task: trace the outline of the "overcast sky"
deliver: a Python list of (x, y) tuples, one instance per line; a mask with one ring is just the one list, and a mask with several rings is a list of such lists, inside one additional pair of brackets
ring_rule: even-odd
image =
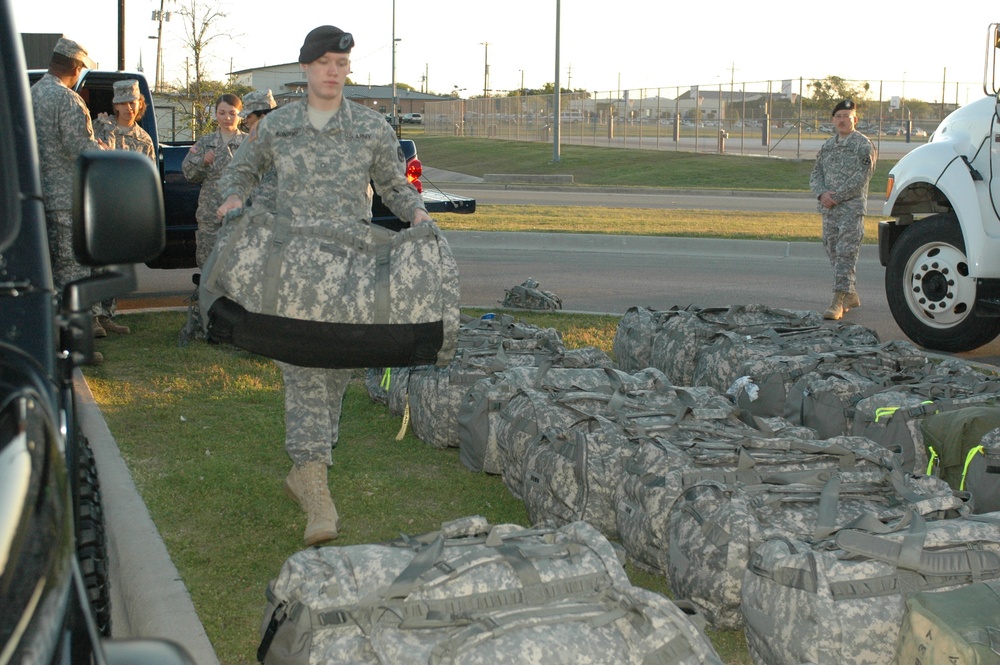
[[(916, 3), (872, 2), (699, 2), (561, 0), (560, 86), (605, 92), (629, 88), (664, 88), (665, 97), (691, 85), (760, 88), (789, 79), (833, 76), (872, 81), (877, 99), (879, 81), (884, 81), (884, 99), (894, 94), (919, 98), (964, 103), (981, 95), (988, 23), (1000, 20), (1000, 7), (995, 0), (969, 0), (923, 9)], [(223, 15), (213, 26), (221, 36), (209, 44), (210, 72), (220, 80), (226, 72), (295, 61), (304, 35), (317, 25), (332, 24), (355, 34), (356, 45), (351, 60), (355, 83), (389, 84), (392, 80), (392, 42), (396, 36), (396, 80), (421, 90), (425, 75), (430, 92), (444, 93), (464, 88), (463, 97), (482, 93), (488, 63), (490, 91), (505, 91), (522, 87), (537, 88), (555, 80), (556, 0), (410, 0), (364, 0), (351, 3), (308, 0), (279, 0), (271, 3), (197, 0)], [(61, 33), (84, 44), (103, 69), (117, 67), (118, 0), (18, 0), (12, 4), (19, 31)], [(140, 60), (150, 80), (156, 67), (156, 25), (150, 14), (162, 4), (168, 12), (190, 6), (191, 0), (124, 0), (126, 17), (126, 69), (136, 70)], [(183, 83), (185, 72), (182, 17), (175, 15), (164, 27), (163, 52), (166, 80)]]

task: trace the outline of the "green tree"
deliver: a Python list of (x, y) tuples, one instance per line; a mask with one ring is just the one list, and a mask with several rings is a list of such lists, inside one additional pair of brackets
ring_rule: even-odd
[(803, 107), (811, 110), (824, 108), (828, 106), (830, 101), (834, 100), (851, 99), (862, 109), (866, 108), (871, 91), (871, 85), (866, 81), (854, 81), (831, 75), (823, 79), (812, 81), (807, 85), (812, 97), (803, 100)]

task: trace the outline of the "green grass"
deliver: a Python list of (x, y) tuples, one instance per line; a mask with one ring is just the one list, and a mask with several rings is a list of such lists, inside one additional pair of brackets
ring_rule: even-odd
[[(254, 664), (264, 606), (264, 589), (288, 556), (303, 548), (304, 515), (283, 495), (282, 482), (291, 465), (284, 451), (283, 388), (280, 373), (273, 362), (229, 347), (195, 342), (185, 349), (177, 348), (177, 335), (185, 314), (169, 312), (125, 314), (132, 335), (110, 337), (98, 344), (107, 359), (102, 366), (85, 368), (86, 379), (186, 586), (220, 660), (225, 665)], [(408, 432), (397, 441), (401, 420), (369, 399), (359, 370), (345, 398), (340, 441), (329, 476), (332, 492), (343, 520), (338, 545), (377, 542), (436, 529), (442, 521), (479, 513), (495, 523), (530, 524), (524, 506), (508, 492), (499, 477), (470, 472), (460, 463), (458, 449), (435, 450)], [(519, 319), (560, 330), (568, 347), (597, 346), (609, 352), (618, 318), (606, 316), (515, 313)], [(750, 663), (741, 632), (709, 632), (726, 663)], [(669, 595), (664, 578), (628, 567), (634, 583)]]
[[(567, 145), (561, 146), (559, 163), (553, 163), (551, 144), (424, 135), (418, 138), (418, 153), (424, 165), (481, 177), (486, 173), (549, 174), (572, 174), (576, 185), (631, 187), (647, 187), (806, 192), (814, 161), (764, 157)], [(869, 189), (874, 194), (885, 192), (888, 173), (896, 160), (879, 160)]]

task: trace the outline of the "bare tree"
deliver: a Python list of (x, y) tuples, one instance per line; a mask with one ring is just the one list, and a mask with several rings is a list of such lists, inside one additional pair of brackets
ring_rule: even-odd
[(185, 0), (186, 4), (175, 13), (184, 17), (184, 46), (190, 53), (193, 66), (193, 80), (188, 76), (186, 91), (191, 103), (193, 127), (195, 138), (207, 130), (214, 117), (205, 111), (223, 87), (219, 82), (211, 81), (207, 72), (207, 62), (210, 45), (218, 39), (230, 36), (216, 29), (218, 22), (228, 16), (215, 7), (200, 0)]

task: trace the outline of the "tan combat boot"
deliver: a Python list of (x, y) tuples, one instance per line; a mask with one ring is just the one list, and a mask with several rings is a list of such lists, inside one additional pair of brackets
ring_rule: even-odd
[(831, 320), (837, 320), (841, 319), (844, 313), (845, 309), (844, 305), (847, 294), (843, 292), (835, 292), (830, 306), (823, 314), (824, 319)]
[(97, 324), (104, 328), (106, 332), (110, 332), (121, 335), (130, 334), (130, 327), (116, 323), (114, 320), (107, 316), (102, 315), (97, 318)]
[(106, 329), (102, 326), (98, 319), (98, 317), (94, 317), (92, 323), (92, 333), (94, 338), (103, 338), (107, 337), (107, 333)]
[(861, 306), (861, 301), (859, 296), (856, 291), (852, 291), (847, 293), (844, 302), (844, 310), (847, 311)]
[(293, 466), (284, 483), (285, 492), (292, 500), (296, 501), (307, 515), (307, 524), (304, 536), (306, 545), (311, 546), (336, 538), (338, 534), (339, 518), (336, 508), (330, 494), (327, 477), (327, 465), (321, 462), (309, 462), (300, 466)]

